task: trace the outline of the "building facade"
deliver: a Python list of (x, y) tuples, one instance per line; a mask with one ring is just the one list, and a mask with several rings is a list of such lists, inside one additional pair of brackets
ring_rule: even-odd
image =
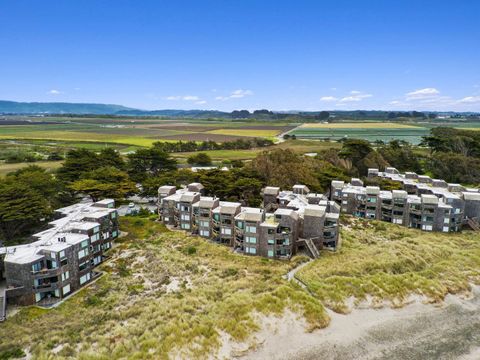
[(6, 294), (8, 302), (23, 305), (51, 305), (85, 285), (100, 275), (94, 268), (106, 258), (106, 252), (111, 248), (113, 240), (119, 235), (117, 214), (114, 201), (109, 199), (91, 204), (80, 203), (56, 210), (55, 214), (57, 219), (49, 223), (49, 229), (33, 235), (34, 241), (29, 244), (1, 248), (3, 259), (3, 275), (6, 281)]
[(466, 188), (458, 184), (449, 184), (439, 179), (432, 179), (425, 175), (418, 175), (412, 172), (401, 174), (397, 169), (389, 167), (383, 173), (376, 169), (368, 169), (368, 178), (382, 177), (397, 182), (402, 186), (403, 190), (384, 191), (377, 186), (363, 186), (363, 181), (354, 178), (350, 184), (342, 181), (332, 181), (330, 197), (334, 201), (339, 204), (342, 212), (364, 218), (386, 221), (408, 227), (416, 228), (426, 231), (457, 232), (461, 230), (463, 226), (470, 222), (475, 224), (480, 217), (480, 194), (479, 189)]
[[(159, 218), (167, 225), (184, 230), (221, 244), (232, 247), (236, 252), (248, 255), (254, 255), (277, 259), (288, 259), (300, 249), (306, 247), (313, 253), (324, 247), (333, 250), (337, 248), (339, 235), (338, 226), (339, 206), (322, 194), (312, 194), (305, 185), (295, 185), (292, 191), (282, 191), (276, 187), (266, 187), (263, 191), (263, 207), (259, 208), (245, 207), (239, 203), (222, 201), (214, 197), (203, 196), (199, 189), (204, 189), (200, 184), (190, 184), (185, 188), (179, 189), (169, 186), (163, 186), (159, 188)], [(185, 218), (181, 216), (183, 212), (190, 214), (188, 209), (192, 209), (191, 214), (191, 224), (184, 225)]]

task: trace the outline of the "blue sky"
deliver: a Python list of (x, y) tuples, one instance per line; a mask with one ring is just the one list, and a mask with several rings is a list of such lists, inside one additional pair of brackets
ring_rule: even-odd
[(20, 101), (56, 101), (112, 103), (146, 109), (218, 109), (222, 110), (267, 108), (276, 110), (371, 109), (480, 111), (480, 27), (478, 23), (480, 1), (474, 0), (395, 0), (276, 1), (246, 0), (137, 1), (109, 0), (56, 1), (46, 0), (0, 0), (0, 99)]

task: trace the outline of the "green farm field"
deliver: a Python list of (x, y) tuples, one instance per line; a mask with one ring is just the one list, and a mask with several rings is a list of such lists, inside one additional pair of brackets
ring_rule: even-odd
[(432, 127), (443, 126), (458, 128), (463, 129), (480, 130), (480, 122), (455, 122), (443, 123), (439, 122), (421, 123), (410, 123), (406, 124), (402, 123), (382, 122), (362, 122), (346, 123), (314, 123), (304, 124), (292, 130), (289, 134), (304, 139), (327, 139), (338, 140), (344, 138), (358, 138), (367, 140), (372, 142), (379, 140), (387, 142), (394, 139), (403, 140), (415, 144), (419, 144), (424, 136), (428, 135)]

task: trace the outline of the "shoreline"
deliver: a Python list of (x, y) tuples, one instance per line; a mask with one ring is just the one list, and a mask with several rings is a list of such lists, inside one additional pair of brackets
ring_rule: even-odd
[(385, 306), (378, 308), (365, 301), (352, 308), (348, 314), (340, 314), (326, 308), (331, 320), (330, 325), (323, 329), (316, 330), (310, 333), (306, 332), (306, 322), (301, 316), (287, 310), (282, 317), (257, 315), (261, 325), (260, 330), (244, 343), (235, 343), (222, 333), (222, 346), (216, 357), (221, 359), (234, 358), (253, 360), (270, 359), (356, 359), (448, 359), (470, 360), (480, 358), (480, 286), (472, 286), (470, 293), (461, 295), (447, 295), (443, 302), (439, 304), (425, 303), (426, 299), (420, 296), (412, 296), (404, 307), (396, 308)]

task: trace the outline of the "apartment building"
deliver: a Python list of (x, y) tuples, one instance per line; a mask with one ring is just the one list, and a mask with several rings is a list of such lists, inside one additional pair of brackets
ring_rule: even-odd
[(94, 268), (106, 258), (106, 252), (112, 247), (112, 241), (119, 235), (117, 215), (114, 200), (107, 199), (94, 203), (81, 203), (56, 210), (55, 214), (57, 219), (49, 223), (51, 228), (33, 235), (34, 241), (28, 244), (8, 247), (0, 249), (4, 268), (2, 273), (6, 281), (6, 294), (8, 302), (23, 305), (51, 305), (85, 285), (100, 275)]
[[(255, 255), (279, 259), (288, 259), (300, 249), (307, 247), (310, 253), (318, 255), (318, 250), (324, 247), (331, 249), (336, 249), (338, 242), (338, 226), (339, 206), (322, 194), (311, 193), (305, 185), (295, 185), (291, 191), (282, 191), (277, 187), (266, 187), (263, 191), (264, 206), (260, 208), (246, 207), (236, 202), (226, 202), (214, 197), (201, 196), (198, 191), (192, 193), (193, 187), (189, 185), (185, 188), (176, 190), (170, 186), (159, 187), (159, 217), (165, 224), (185, 230), (224, 245), (232, 247), (236, 252), (248, 255)], [(182, 207), (185, 207), (185, 214), (190, 213), (190, 207), (193, 221), (189, 226), (184, 226), (185, 218), (182, 219)], [(187, 194), (189, 202), (183, 201)], [(196, 184), (197, 188), (202, 185)]]
[(370, 186), (364, 187), (362, 182), (357, 179), (352, 179), (352, 183), (346, 184), (342, 181), (331, 181), (331, 199), (339, 204), (342, 212), (359, 217), (382, 220), (409, 227), (416, 228), (426, 231), (434, 231), (451, 232), (460, 231), (463, 225), (468, 224), (475, 229), (475, 224), (480, 215), (480, 193), (478, 189), (468, 189), (458, 184), (449, 184), (440, 179), (432, 179), (425, 175), (418, 175), (412, 172), (402, 174), (395, 168), (389, 167), (383, 172), (373, 169), (368, 169), (368, 177), (382, 177), (401, 183), (403, 190), (385, 191), (376, 186)]

